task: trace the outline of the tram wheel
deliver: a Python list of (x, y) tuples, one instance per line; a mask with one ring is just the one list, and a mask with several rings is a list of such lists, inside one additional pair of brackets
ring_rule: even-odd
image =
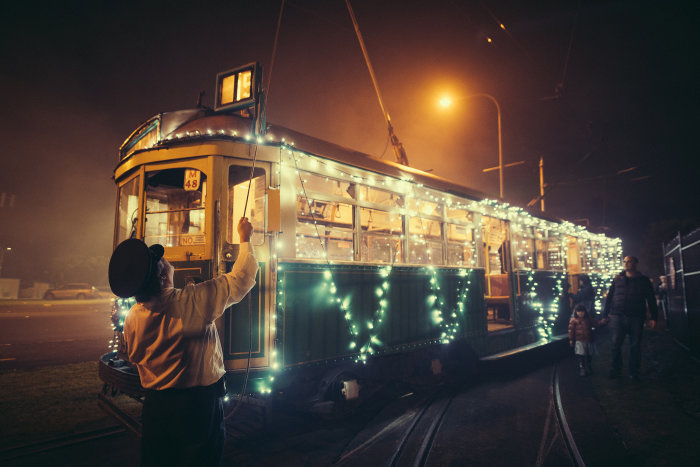
[(48, 292), (44, 295), (44, 299), (47, 300), (51, 300), (55, 299), (55, 297), (53, 293)]
[(77, 299), (82, 300), (86, 299), (87, 298), (85, 294), (81, 293), (77, 295)]

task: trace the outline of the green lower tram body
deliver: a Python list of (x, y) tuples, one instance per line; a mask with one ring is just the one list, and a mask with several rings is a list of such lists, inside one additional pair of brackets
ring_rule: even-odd
[[(488, 296), (489, 283), (483, 269), (425, 267), (337, 265), (279, 262), (275, 276), (276, 309), (273, 315), (277, 338), (272, 344), (264, 342), (264, 313), (266, 284), (259, 282), (265, 273), (262, 263), (258, 283), (246, 299), (225, 315), (225, 334), (222, 338), (225, 360), (247, 359), (249, 351), (249, 332), (252, 337), (251, 358), (265, 357), (265, 348), (270, 354), (270, 368), (264, 371), (252, 370), (247, 393), (282, 393), (302, 380), (311, 382), (336, 369), (361, 375), (380, 360), (397, 361), (397, 357), (419, 359), (442, 354), (452, 346), (468, 349), (467, 354), (477, 359), (548, 344), (564, 338), (571, 315), (567, 281), (575, 282), (578, 278), (562, 272), (540, 271), (523, 271), (502, 275), (501, 296), (495, 297), (495, 285)], [(603, 278), (590, 274), (599, 299), (607, 284)], [(236, 393), (242, 382), (242, 373), (229, 374), (230, 388)]]

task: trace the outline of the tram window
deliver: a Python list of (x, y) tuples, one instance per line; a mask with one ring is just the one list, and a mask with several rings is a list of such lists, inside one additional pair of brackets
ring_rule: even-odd
[(296, 250), (296, 257), (301, 258), (323, 258), (327, 252), (328, 259), (350, 261), (354, 259), (353, 239), (354, 219), (354, 206), (347, 204), (315, 199), (309, 199), (299, 194), (297, 201)]
[(591, 263), (591, 249), (590, 245), (591, 243), (588, 239), (579, 238), (578, 241), (579, 245), (579, 249), (581, 261), (582, 272), (587, 273), (592, 272)]
[(567, 236), (566, 260), (567, 270), (568, 274), (577, 274), (582, 272), (581, 262), (580, 261), (579, 246), (578, 242), (576, 238), (571, 236)]
[(536, 257), (536, 267), (540, 270), (563, 271), (563, 260), (561, 248), (561, 241), (559, 236), (553, 232), (540, 229), (536, 229), (535, 237)]
[(564, 271), (564, 259), (562, 249), (562, 242), (560, 237), (561, 236), (550, 231), (547, 241), (547, 260), (550, 270), (559, 271)]
[(401, 208), (404, 204), (402, 196), (391, 192), (362, 185), (360, 185), (359, 200), (388, 207), (389, 208)]
[(137, 226), (139, 187), (139, 177), (137, 176), (119, 188), (118, 215), (117, 224), (118, 228), (116, 242), (118, 244), (131, 237), (132, 231), (134, 234)]
[(397, 213), (392, 213), (375, 209), (361, 208), (360, 213), (361, 223), (360, 256), (361, 261), (368, 262), (396, 263), (403, 261), (402, 246), (401, 238), (403, 235), (403, 227), (402, 216)]
[(548, 265), (546, 261), (547, 257), (546, 252), (546, 231), (538, 229), (536, 231), (535, 244), (536, 242), (536, 268), (542, 270), (548, 269)]
[(442, 237), (441, 223), (439, 222), (418, 217), (411, 217), (409, 220), (409, 253), (408, 262), (414, 264), (431, 264), (438, 265), (443, 264), (442, 253), (443, 244)]
[(443, 217), (442, 204), (436, 202), (413, 198), (408, 198), (408, 210), (419, 213), (420, 215), (429, 216)]
[(250, 240), (253, 245), (260, 245), (264, 244), (266, 200), (266, 178), (264, 169), (256, 167), (251, 180), (251, 168), (243, 166), (230, 166), (229, 171), (228, 194), (228, 217), (227, 242), (233, 244), (240, 243), (237, 227), (240, 219), (245, 213), (254, 228)]
[(603, 250), (603, 246), (601, 242), (593, 240), (591, 240), (591, 250), (590, 261), (591, 267), (590, 272), (596, 273), (600, 273), (605, 270), (604, 266), (602, 250)]
[(535, 241), (533, 237), (533, 229), (530, 227), (520, 227), (512, 230), (513, 245), (515, 252), (515, 257), (516, 267), (521, 270), (530, 270), (535, 268)]
[(307, 172), (300, 172), (300, 176), (296, 178), (297, 193), (301, 195), (305, 192), (308, 194), (324, 194), (337, 196), (342, 198), (355, 199), (355, 184), (348, 182), (327, 177), (317, 175)]
[(470, 268), (477, 267), (477, 253), (473, 227), (447, 223), (445, 224), (447, 235), (447, 265), (468, 267)]
[(167, 247), (179, 246), (200, 245), (205, 243), (205, 202), (207, 186), (207, 179), (205, 174), (201, 173), (197, 184), (186, 189), (186, 171), (195, 169), (177, 168), (148, 173), (146, 188), (146, 220), (144, 239), (147, 243), (159, 243)]
[(469, 211), (465, 209), (447, 206), (446, 209), (449, 220), (453, 222), (458, 222), (465, 223), (463, 222), (473, 223), (473, 212)]

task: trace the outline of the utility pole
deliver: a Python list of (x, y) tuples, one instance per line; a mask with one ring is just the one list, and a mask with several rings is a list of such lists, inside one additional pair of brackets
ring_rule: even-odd
[(540, 194), (541, 212), (545, 212), (544, 189), (543, 166), (543, 159), (544, 158), (540, 157), (539, 166), (539, 172), (540, 190)]

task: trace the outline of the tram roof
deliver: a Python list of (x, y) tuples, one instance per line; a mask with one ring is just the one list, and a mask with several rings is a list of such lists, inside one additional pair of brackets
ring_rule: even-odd
[[(218, 140), (233, 140), (250, 144), (254, 142), (252, 134), (252, 119), (228, 113), (218, 113), (206, 108), (161, 113), (143, 123), (125, 140), (119, 151), (121, 164), (134, 153), (181, 144), (190, 144), (195, 141)], [(393, 177), (410, 180), (430, 188), (475, 200), (494, 199), (495, 197), (435, 175), (390, 161), (381, 160), (364, 153), (274, 124), (267, 124), (268, 129), (261, 144), (269, 146), (291, 145), (296, 150), (352, 166)], [(531, 215), (538, 218), (561, 223), (562, 219), (528, 208), (523, 208)], [(156, 138), (151, 140), (153, 144), (139, 147), (138, 142), (154, 129), (158, 129)]]

